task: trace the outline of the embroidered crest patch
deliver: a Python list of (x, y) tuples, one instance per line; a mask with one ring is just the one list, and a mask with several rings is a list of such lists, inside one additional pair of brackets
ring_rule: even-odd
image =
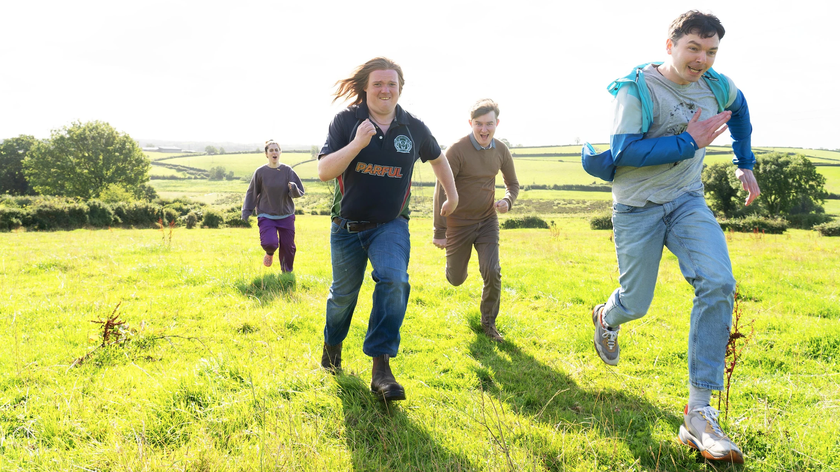
[(406, 135), (400, 135), (395, 138), (394, 143), (395, 148), (398, 152), (403, 153), (409, 153), (412, 148), (412, 142)]

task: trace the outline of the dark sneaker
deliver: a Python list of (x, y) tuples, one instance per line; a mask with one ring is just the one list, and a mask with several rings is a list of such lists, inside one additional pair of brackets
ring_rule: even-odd
[(323, 368), (334, 374), (338, 373), (341, 369), (341, 359), (342, 343), (331, 346), (324, 343), (321, 364)]
[(711, 406), (693, 409), (689, 412), (687, 404), (684, 410), (684, 424), (680, 426), (678, 437), (681, 443), (698, 450), (706, 459), (740, 464), (744, 463), (743, 455), (740, 449), (723, 433), (717, 420), (719, 412)]
[(391, 371), (389, 364), (389, 355), (384, 355), (373, 358), (372, 380), (370, 388), (378, 397), (386, 401), (397, 401), (406, 399), (404, 388), (396, 381)]
[(597, 352), (601, 359), (607, 364), (613, 366), (618, 365), (620, 349), (617, 341), (618, 333), (620, 328), (609, 329), (605, 328), (602, 322), (603, 310), (606, 304), (599, 304), (593, 310), (593, 323), (595, 327), (594, 338), (594, 344)]

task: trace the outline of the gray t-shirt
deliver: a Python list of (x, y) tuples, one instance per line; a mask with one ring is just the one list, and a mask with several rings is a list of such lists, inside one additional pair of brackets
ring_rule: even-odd
[[(694, 157), (675, 163), (644, 167), (621, 166), (617, 168), (613, 186), (613, 195), (614, 201), (622, 204), (639, 207), (644, 206), (648, 201), (659, 204), (670, 202), (685, 193), (703, 190), (701, 175), (705, 153), (704, 148), (696, 151)], [(698, 108), (702, 110), (700, 120), (708, 119), (718, 113), (718, 106), (714, 94), (703, 79), (686, 85), (677, 84), (667, 79), (652, 64), (644, 67), (645, 81), (651, 94), (654, 120), (643, 139), (679, 135), (685, 131), (690, 120)], [(623, 89), (617, 101), (621, 102)], [(620, 120), (621, 116), (616, 116), (616, 120)]]

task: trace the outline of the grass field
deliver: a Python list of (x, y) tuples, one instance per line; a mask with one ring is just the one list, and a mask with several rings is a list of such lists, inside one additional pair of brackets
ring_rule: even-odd
[[(153, 230), (0, 233), (0, 345), (0, 471), (432, 470), (730, 470), (726, 466), (706, 464), (675, 439), (686, 394), (686, 344), (692, 291), (680, 274), (675, 258), (666, 251), (651, 313), (621, 330), (621, 365), (608, 369), (594, 354), (589, 310), (615, 289), (617, 271), (610, 232), (590, 230), (584, 218), (561, 218), (554, 230), (502, 230), (501, 245), (504, 290), (499, 326), (508, 341), (497, 346), (478, 333), (481, 282), (474, 259), (465, 285), (451, 288), (443, 277), (444, 254), (430, 244), (431, 220), (412, 219), (411, 296), (399, 356), (391, 362), (409, 400), (385, 407), (369, 394), (370, 362), (361, 352), (373, 282), (366, 279), (344, 352), (345, 374), (334, 378), (319, 368), (325, 300), (331, 278), (327, 217), (298, 216), (295, 277), (262, 268), (257, 229), (175, 230), (172, 236)], [(819, 471), (840, 469), (840, 424), (835, 420), (840, 404), (840, 293), (840, 238), (821, 238), (813, 232), (791, 230), (782, 236), (730, 234), (728, 240), (741, 299), (742, 323), (753, 323), (754, 332), (733, 377), (726, 429), (745, 452), (747, 465), (734, 471)], [(104, 348), (101, 323), (114, 313), (123, 321)]]

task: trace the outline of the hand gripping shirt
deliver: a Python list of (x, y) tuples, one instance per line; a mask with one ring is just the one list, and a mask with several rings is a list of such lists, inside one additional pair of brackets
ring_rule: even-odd
[[(337, 177), (331, 216), (358, 222), (386, 223), (402, 216), (409, 217), (409, 202), (413, 167), (418, 158), (424, 162), (438, 158), (442, 152), (436, 140), (424, 123), (397, 105), (394, 119), (385, 135), (374, 122), (377, 131), (369, 143), (351, 162), (342, 174)], [(338, 113), (330, 124), (326, 141), (318, 157), (333, 153), (347, 146), (355, 137), (357, 128), (370, 115), (366, 103), (350, 107)]]

